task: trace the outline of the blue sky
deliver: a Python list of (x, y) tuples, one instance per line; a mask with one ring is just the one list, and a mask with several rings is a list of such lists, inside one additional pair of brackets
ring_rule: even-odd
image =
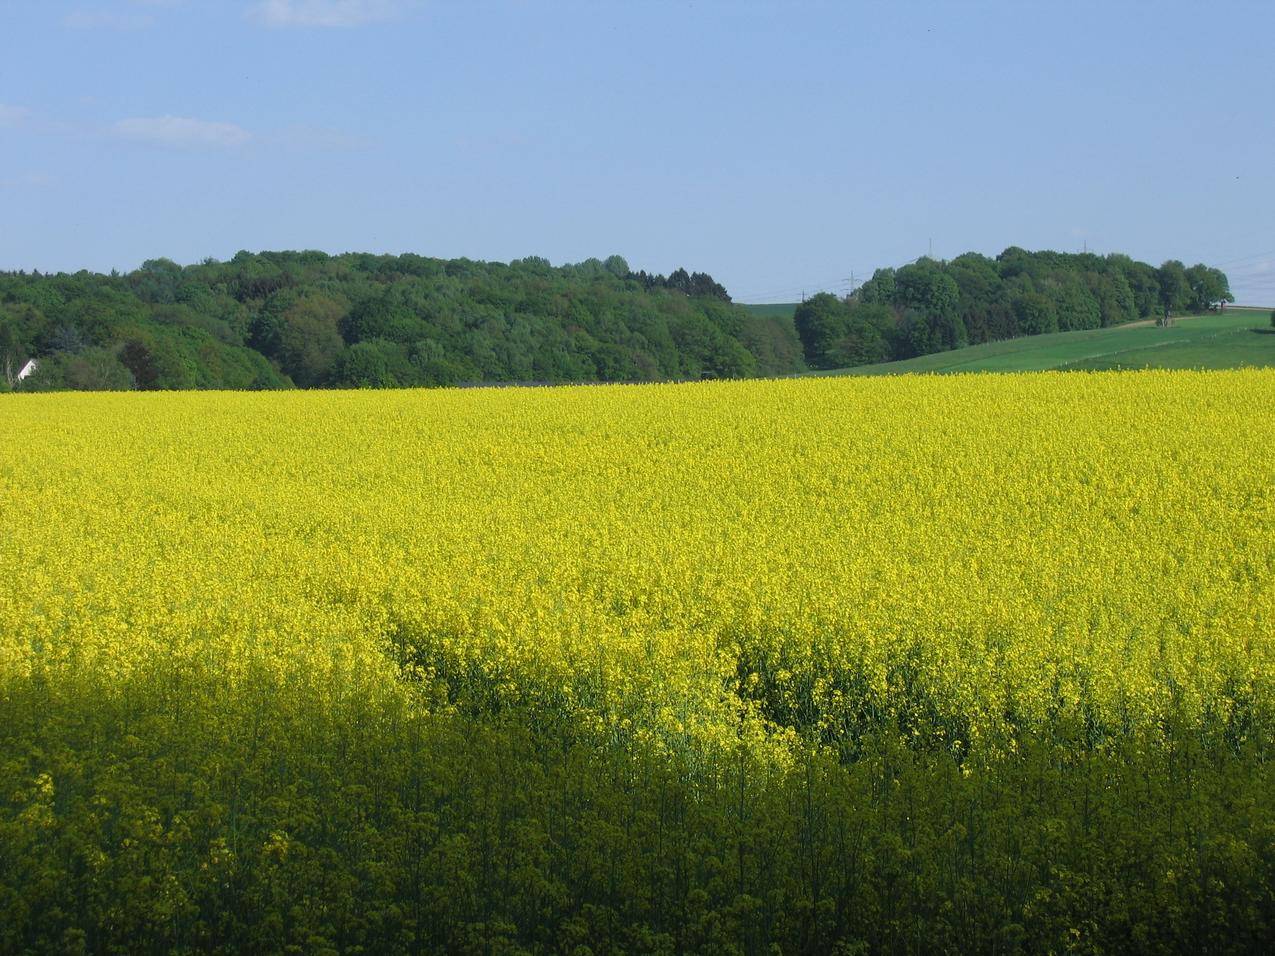
[(187, 263), (247, 249), (309, 248), (398, 252), (503, 260), (535, 254), (558, 263), (619, 252), (636, 268), (708, 270), (744, 301), (785, 301), (822, 288), (844, 292), (849, 280), (927, 252), (942, 257), (1006, 247), (1120, 250), (1157, 263), (1168, 256), (1222, 265), (1242, 302), (1275, 302), (1275, 3), (1034, 3), (490, 2), (383, 0), (72, 0), (0, 0), (0, 268), (125, 270), (159, 255)]

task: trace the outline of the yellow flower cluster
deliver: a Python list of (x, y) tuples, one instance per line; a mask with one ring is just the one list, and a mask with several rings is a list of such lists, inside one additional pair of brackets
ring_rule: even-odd
[(1275, 686), (1275, 372), (1250, 370), (770, 381), (633, 386), (374, 392), (11, 395), (0, 405), (0, 690), (29, 679), (108, 695), (113, 683), (142, 678), (178, 704), (192, 682), (259, 686), (312, 701), (409, 699), (419, 708), (531, 706), (600, 733), (637, 736), (661, 746), (749, 741), (783, 759), (794, 736), (839, 744), (876, 725), (901, 729), (923, 743), (981, 756), (1005, 752), (1023, 730), (1053, 726), (1098, 736), (1270, 714)]

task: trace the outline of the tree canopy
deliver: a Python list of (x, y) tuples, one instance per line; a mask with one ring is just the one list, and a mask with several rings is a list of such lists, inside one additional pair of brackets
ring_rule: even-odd
[(20, 386), (32, 389), (366, 387), (511, 382), (625, 381), (780, 374), (803, 369), (800, 344), (790, 322), (748, 313), (708, 274), (679, 269), (667, 276), (632, 271), (620, 255), (557, 267), (537, 256), (509, 263), (306, 251), (239, 253), (229, 262), (208, 261), (186, 267), (158, 258), (125, 275), (0, 273), (0, 362), (19, 369), (30, 357), (38, 359), (38, 370)]
[[(139, 389), (422, 386), (510, 382), (650, 381), (769, 375), (882, 362), (1022, 335), (1104, 327), (1143, 318), (1214, 307), (1233, 300), (1226, 275), (1216, 268), (1170, 260), (1157, 268), (1124, 255), (1070, 254), (1010, 247), (995, 258), (969, 252), (947, 262), (924, 257), (899, 268), (880, 269), (849, 298), (818, 294), (798, 307), (793, 319), (745, 310), (709, 274), (679, 268), (666, 276), (635, 272), (621, 255), (555, 267), (536, 255), (506, 263), (350, 253), (336, 256), (314, 251), (248, 253), (186, 266), (160, 257), (125, 275), (0, 272), (0, 389)], [(36, 372), (17, 384), (15, 372), (36, 358)]]
[(945, 262), (924, 257), (900, 268), (881, 269), (845, 300), (819, 294), (798, 306), (795, 322), (807, 363), (816, 369), (906, 358), (1016, 336), (1106, 327), (1170, 312), (1203, 311), (1233, 300), (1225, 273), (1201, 264), (1188, 268), (1174, 259), (1157, 268), (1123, 255), (1070, 254), (1010, 247), (994, 259), (970, 252)]

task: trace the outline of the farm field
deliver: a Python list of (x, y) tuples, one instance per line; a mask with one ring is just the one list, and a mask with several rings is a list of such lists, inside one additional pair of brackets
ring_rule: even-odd
[(1216, 369), (1275, 366), (1275, 334), (1271, 330), (1269, 309), (1229, 308), (1225, 313), (1183, 317), (1171, 328), (1158, 328), (1147, 321), (1101, 329), (1026, 336), (924, 355), (913, 359), (809, 374), (822, 375), (880, 375), (914, 373), (952, 373), (956, 372), (1178, 368)]
[(1275, 369), (851, 378), (535, 389), (6, 395), (0, 403), (0, 849), (0, 952), (811, 952), (1256, 952), (1275, 938)]
[(798, 303), (765, 303), (763, 304), (745, 304), (743, 307), (756, 316), (777, 318), (791, 320)]

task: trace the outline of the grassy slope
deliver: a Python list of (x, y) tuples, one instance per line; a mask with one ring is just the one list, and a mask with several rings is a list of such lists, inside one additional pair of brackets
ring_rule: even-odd
[(760, 316), (792, 319), (798, 303), (765, 303), (763, 304), (744, 304), (743, 307), (753, 314)]
[(1173, 368), (1231, 368), (1245, 366), (1275, 366), (1275, 331), (1271, 330), (1269, 309), (1229, 309), (1226, 313), (1181, 318), (1173, 328), (1164, 329), (1141, 323), (1104, 329), (1032, 336), (984, 344), (900, 361), (811, 374), (846, 375), (876, 375), (926, 372), (941, 373), (980, 371), (1023, 371), (1053, 369)]

